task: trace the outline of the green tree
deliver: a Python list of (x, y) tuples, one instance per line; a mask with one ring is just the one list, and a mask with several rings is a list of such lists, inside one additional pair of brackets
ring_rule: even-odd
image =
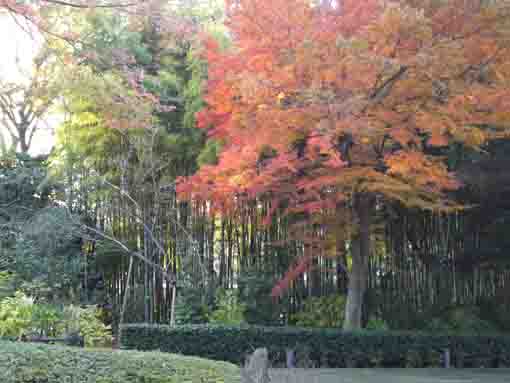
[(3, 181), (0, 185), (0, 194), (2, 199), (0, 241), (0, 266), (2, 271), (9, 273), (11, 285), (22, 289), (33, 297), (52, 301), (58, 297), (68, 299), (76, 295), (79, 284), (81, 245), (79, 234), (73, 220), (65, 209), (54, 205), (54, 198), (58, 194), (60, 186), (52, 181), (48, 174), (47, 161), (43, 158), (31, 158), (24, 154), (17, 154), (9, 159), (3, 160), (0, 172)]
[[(66, 186), (63, 198), (67, 206), (78, 210), (89, 217), (89, 227), (101, 227), (100, 231), (158, 266), (175, 274), (182, 274), (183, 286), (187, 278), (193, 278), (195, 285), (204, 281), (202, 259), (194, 248), (191, 233), (194, 227), (189, 217), (191, 207), (177, 202), (173, 186), (177, 177), (190, 174), (197, 169), (197, 158), (205, 141), (204, 136), (194, 125), (194, 112), (201, 107), (201, 85), (206, 71), (193, 37), (176, 31), (166, 10), (154, 10), (148, 15), (125, 16), (111, 11), (91, 12), (79, 21), (83, 44), (76, 48), (62, 47), (74, 60), (68, 68), (64, 98), (66, 121), (59, 127), (57, 147), (52, 158), (55, 174), (61, 177)], [(130, 275), (127, 287), (121, 294), (128, 292), (129, 299), (140, 301), (140, 290), (143, 295), (145, 321), (152, 321), (153, 316), (165, 316), (169, 307), (159, 309), (156, 302), (162, 301), (168, 287), (147, 263), (142, 267), (141, 280)], [(104, 252), (94, 245), (90, 247), (96, 262), (86, 266), (91, 270), (112, 260), (108, 267), (108, 276), (119, 279), (127, 269), (126, 252), (120, 257), (110, 257), (111, 252)], [(101, 236), (96, 232), (91, 242), (97, 244)], [(110, 222), (106, 226), (99, 222)]]

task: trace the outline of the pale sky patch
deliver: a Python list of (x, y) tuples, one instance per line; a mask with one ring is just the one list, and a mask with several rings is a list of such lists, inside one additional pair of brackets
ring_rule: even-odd
[[(42, 37), (21, 19), (16, 20), (12, 15), (4, 13), (0, 13), (0, 77), (11, 82), (23, 82), (28, 81), (31, 71), (32, 61), (42, 43)], [(34, 137), (30, 153), (35, 155), (38, 154), (48, 153), (54, 144), (54, 130), (56, 122), (55, 118), (49, 117), (41, 125)], [(0, 122), (0, 132), (8, 142), (9, 138)]]

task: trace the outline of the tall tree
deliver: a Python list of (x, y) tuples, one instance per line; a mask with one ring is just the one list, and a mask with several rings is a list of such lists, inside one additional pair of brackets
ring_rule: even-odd
[(57, 80), (58, 73), (53, 65), (55, 57), (46, 46), (34, 60), (32, 71), (25, 78), (13, 81), (5, 78), (0, 79), (0, 126), (8, 132), (11, 148), (27, 154), (33, 142), (34, 137), (45, 125), (51, 108), (59, 96), (60, 84)]
[(338, 3), (282, 0), (263, 1), (247, 0), (227, 1), (228, 24), (234, 38), (235, 49), (224, 53), (210, 40), (208, 49), (209, 71), (207, 106), (199, 115), (199, 126), (210, 129), (209, 135), (224, 142), (218, 164), (205, 166), (194, 176), (181, 184), (180, 191), (187, 198), (209, 200), (224, 212), (237, 201), (257, 197), (272, 201), (272, 212), (284, 206), (287, 211), (301, 211), (308, 215), (327, 212), (344, 213), (346, 207), (353, 212), (355, 226), (350, 239), (351, 266), (344, 328), (353, 329), (361, 327), (361, 309), (367, 284), (371, 233), (371, 218), (381, 201), (394, 200), (405, 205), (427, 209), (446, 210), (459, 207), (450, 194), (462, 184), (445, 162), (445, 149), (455, 141), (476, 148), (486, 141), (508, 134), (510, 90), (508, 3), (476, 0), (426, 1), (408, 1), (345, 0)]
[[(197, 110), (200, 103), (200, 83), (204, 74), (203, 63), (195, 52), (194, 37), (186, 26), (196, 20), (181, 16), (179, 22), (174, 21), (174, 10), (153, 5), (149, 14), (127, 16), (115, 11), (95, 11), (80, 19), (81, 44), (66, 48), (72, 63), (66, 65), (64, 100), (67, 120), (59, 131), (59, 139), (54, 162), (68, 179), (69, 206), (83, 206), (91, 221), (103, 227), (103, 233), (129, 249), (143, 255), (144, 259), (171, 272), (182, 274), (184, 255), (190, 255), (190, 269), (199, 270), (201, 259), (194, 251), (190, 231), (189, 207), (177, 205), (173, 187), (176, 176), (189, 174), (196, 169), (196, 159), (204, 140), (204, 134), (194, 127), (192, 110)], [(166, 320), (170, 301), (173, 306), (174, 298), (168, 298), (169, 284), (162, 279), (158, 269), (136, 262), (126, 277), (125, 262), (103, 246), (97, 246), (94, 256), (98, 265), (110, 264), (102, 268), (115, 280), (120, 280), (123, 287), (112, 292), (117, 296), (126, 292), (140, 296), (134, 289), (136, 283), (141, 283), (142, 289), (143, 321)], [(79, 198), (86, 203), (75, 203)]]
[(73, 296), (71, 289), (76, 293), (80, 256), (80, 241), (77, 228), (67, 216), (65, 209), (55, 205), (53, 199), (58, 192), (61, 185), (52, 182), (48, 176), (48, 165), (44, 157), (32, 158), (24, 154), (19, 153), (0, 159), (0, 176), (2, 180), (0, 187), (0, 271), (8, 272), (16, 287), (30, 293), (34, 297), (52, 300), (58, 297), (65, 299)]

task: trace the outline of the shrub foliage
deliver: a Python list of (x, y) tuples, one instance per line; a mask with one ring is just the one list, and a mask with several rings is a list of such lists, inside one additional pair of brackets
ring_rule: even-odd
[(102, 311), (95, 306), (70, 306), (59, 307), (55, 305), (34, 302), (33, 298), (27, 296), (21, 292), (16, 292), (14, 296), (0, 300), (0, 337), (7, 338), (17, 338), (23, 335), (33, 335), (55, 337), (62, 337), (73, 334), (78, 334), (84, 337), (86, 345), (91, 347), (108, 346), (112, 344), (112, 332), (110, 327), (105, 325), (100, 318)]
[(203, 325), (171, 327), (167, 326), (127, 325), (122, 327), (122, 349), (155, 350), (227, 361), (237, 364), (243, 363), (245, 356), (258, 347), (268, 347), (273, 366), (282, 366), (285, 362), (286, 349), (295, 349), (298, 354), (306, 354), (306, 358), (312, 366), (338, 368), (349, 367), (441, 367), (441, 356), (444, 349), (449, 348), (455, 365), (466, 367), (497, 367), (510, 366), (510, 337), (493, 335), (452, 335), (381, 332), (357, 332), (349, 333), (334, 329), (318, 329), (247, 326), (243, 327), (207, 326)]
[(227, 363), (214, 362), (201, 359), (153, 352), (149, 353), (141, 353), (133, 351), (89, 351), (82, 349), (57, 346), (34, 345), (0, 341), (0, 369), (2, 376), (2, 383), (23, 383), (27, 382), (48, 383), (73, 382), (118, 383), (172, 383), (195, 382), (212, 383), (223, 382), (227, 383), (239, 381), (239, 369)]
[(329, 295), (331, 296), (317, 297), (312, 297), (307, 299), (302, 310), (295, 314), (291, 318), (297, 326), (306, 327), (327, 327), (331, 328), (336, 327), (342, 327), (344, 319), (345, 303), (346, 299), (345, 296), (339, 295)]

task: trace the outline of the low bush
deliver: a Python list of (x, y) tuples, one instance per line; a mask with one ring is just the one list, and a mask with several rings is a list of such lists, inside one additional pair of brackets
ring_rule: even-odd
[(112, 342), (112, 332), (110, 327), (105, 325), (101, 319), (101, 310), (94, 306), (76, 306), (70, 305), (62, 307), (43, 303), (35, 303), (33, 299), (18, 291), (14, 296), (0, 300), (0, 338), (18, 338), (23, 335), (35, 335), (61, 338), (71, 334), (78, 334), (84, 337), (86, 346), (93, 347), (110, 346)]
[(346, 299), (345, 296), (339, 295), (329, 295), (331, 296), (315, 297), (311, 297), (306, 300), (301, 310), (291, 316), (291, 322), (300, 327), (316, 327), (341, 328), (344, 320), (344, 316)]
[(498, 289), (496, 296), (490, 299), (483, 299), (480, 303), (480, 317), (485, 320), (493, 323), (504, 332), (510, 332), (510, 286), (506, 286), (502, 289)]
[(209, 317), (209, 322), (222, 325), (241, 325), (244, 321), (244, 312), (245, 308), (243, 304), (239, 302), (239, 298), (236, 291), (233, 290), (219, 289), (216, 295), (216, 307)]
[(18, 291), (13, 297), (6, 297), (0, 301), (0, 337), (18, 337), (23, 334), (28, 332), (33, 331), (34, 313), (35, 313), (33, 300)]
[(78, 334), (84, 338), (86, 347), (104, 347), (111, 346), (112, 342), (112, 332), (111, 328), (103, 323), (100, 318), (102, 311), (95, 306), (88, 306), (80, 307), (71, 305), (65, 307), (63, 310), (63, 319), (59, 326), (60, 334)]
[(449, 348), (454, 364), (466, 367), (510, 367), (510, 337), (495, 335), (444, 335), (420, 333), (401, 333), (370, 331), (349, 333), (334, 329), (321, 329), (247, 326), (243, 327), (209, 326), (202, 325), (170, 327), (166, 326), (126, 325), (121, 328), (122, 340), (121, 347), (127, 349), (152, 350), (198, 356), (211, 359), (228, 361), (240, 365), (248, 353), (259, 347), (268, 347), (272, 363), (276, 367), (285, 365), (286, 349), (295, 349), (297, 355), (306, 355), (306, 363), (313, 366), (337, 368), (348, 367), (440, 367), (443, 349)]
[(239, 371), (237, 367), (227, 363), (215, 362), (202, 359), (154, 352), (144, 353), (133, 351), (90, 351), (81, 349), (58, 346), (35, 345), (0, 341), (0, 369), (3, 383), (59, 383), (63, 382), (78, 383), (179, 383), (190, 382), (215, 383), (222, 382), (226, 383), (239, 381)]
[(434, 315), (427, 315), (422, 319), (422, 323), (419, 329), (432, 333), (441, 332), (466, 334), (464, 333), (475, 334), (480, 334), (493, 333), (498, 331), (498, 327), (491, 320), (482, 319), (482, 312), (480, 308), (475, 306), (446, 306)]

